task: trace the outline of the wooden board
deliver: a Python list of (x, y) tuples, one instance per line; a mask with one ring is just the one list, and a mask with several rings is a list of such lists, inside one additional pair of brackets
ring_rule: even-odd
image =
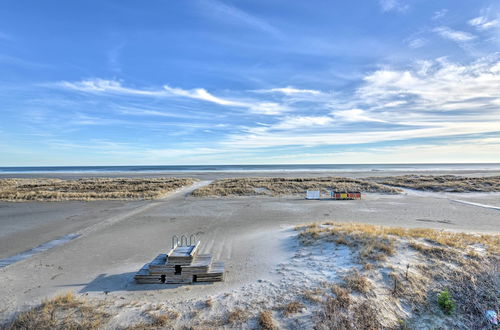
[(159, 283), (174, 284), (188, 284), (194, 281), (201, 282), (215, 282), (224, 280), (224, 262), (213, 262), (212, 254), (204, 254), (198, 255), (197, 252), (200, 242), (193, 246), (181, 247), (176, 246), (167, 254), (160, 254), (148, 264), (146, 264), (136, 273), (134, 277), (137, 283), (146, 284), (155, 284)]
[(198, 251), (198, 250), (200, 244), (199, 240), (195, 245), (185, 246), (175, 246), (167, 255), (167, 259), (169, 264), (182, 265), (186, 265), (190, 264), (193, 260)]

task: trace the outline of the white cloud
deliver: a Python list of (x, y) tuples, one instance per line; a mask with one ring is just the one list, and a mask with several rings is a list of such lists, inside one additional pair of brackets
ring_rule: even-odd
[(100, 79), (90, 79), (77, 82), (61, 82), (56, 84), (56, 86), (79, 91), (91, 93), (99, 93), (122, 94), (142, 96), (165, 97), (181, 97), (199, 100), (216, 104), (223, 106), (238, 108), (245, 108), (253, 113), (267, 115), (277, 115), (285, 112), (289, 110), (286, 105), (274, 102), (263, 102), (259, 100), (253, 100), (247, 99), (243, 100), (229, 99), (222, 98), (214, 95), (202, 88), (197, 88), (188, 90), (164, 85), (162, 90), (150, 90), (125, 87), (119, 81)]
[(379, 0), (379, 3), (383, 11), (399, 11), (403, 12), (407, 10), (408, 10), (409, 6), (406, 4), (401, 3), (404, 1), (400, 0)]
[(369, 121), (376, 122), (385, 122), (382, 120), (370, 117), (370, 115), (365, 111), (361, 109), (351, 109), (349, 110), (335, 111), (331, 113), (337, 118), (344, 121), (351, 122), (364, 122), (366, 121), (371, 122)]
[(434, 13), (432, 17), (432, 19), (437, 20), (447, 15), (448, 11), (447, 9), (441, 9), (443, 10), (439, 10), (435, 12)]
[(164, 95), (165, 93), (161, 91), (157, 91), (138, 89), (130, 88), (122, 86), (121, 82), (112, 80), (108, 80), (96, 78), (97, 79), (92, 79), (84, 80), (77, 82), (68, 82), (64, 81), (57, 84), (57, 86), (69, 89), (86, 92), (95, 93), (106, 93), (129, 94), (136, 95), (155, 96)]
[(500, 25), (500, 20), (496, 19), (488, 19), (487, 17), (483, 16), (479, 16), (468, 21), (468, 24), (475, 27), (480, 30), (486, 30)]
[(338, 132), (316, 132), (312, 131), (307, 134), (294, 134), (294, 132), (266, 132), (262, 134), (254, 134), (230, 135), (226, 141), (220, 143), (225, 146), (231, 146), (241, 148), (251, 148), (280, 147), (294, 145), (299, 145), (311, 147), (325, 145), (342, 145), (363, 144), (381, 142), (433, 137), (433, 138), (472, 134), (498, 132), (499, 122), (492, 121), (486, 122), (478, 121), (469, 123), (456, 123), (452, 122), (436, 124), (432, 127), (404, 129), (358, 131)]
[(303, 94), (307, 94), (318, 95), (322, 92), (316, 90), (306, 89), (299, 89), (289, 86), (288, 87), (280, 88), (275, 88), (263, 90), (258, 90), (258, 92), (271, 93), (281, 93), (286, 95)]
[(445, 26), (441, 26), (434, 29), (434, 31), (442, 37), (446, 39), (447, 39), (459, 42), (463, 42), (472, 40), (476, 38), (475, 36), (467, 32), (455, 30)]
[[(266, 126), (240, 134), (232, 134), (224, 144), (245, 148), (283, 147), (293, 145), (309, 146), (359, 144), (422, 138), (434, 138), (472, 134), (491, 133), (500, 131), (500, 69), (499, 57), (488, 57), (463, 65), (449, 62), (442, 58), (432, 61), (423, 61), (405, 70), (381, 69), (366, 75), (363, 83), (352, 95), (344, 95), (342, 100), (332, 100), (323, 104), (325, 108), (330, 108), (334, 121), (327, 115), (325, 119), (325, 125), (321, 125), (320, 116), (314, 119), (305, 116), (301, 118), (285, 117), (281, 123)], [(383, 129), (376, 126), (365, 126), (370, 122), (378, 122), (383, 125)], [(346, 110), (345, 104), (358, 105)], [(286, 130), (274, 129), (280, 127), (290, 127)]]
[(428, 42), (428, 40), (423, 38), (417, 38), (410, 40), (408, 43), (409, 47), (413, 49), (417, 49), (422, 47), (425, 46)]
[(300, 129), (312, 127), (323, 126), (329, 125), (333, 122), (333, 118), (326, 116), (289, 116), (291, 117), (286, 117), (281, 121), (277, 124), (271, 126), (269, 129), (274, 130), (287, 130), (300, 128)]
[(236, 106), (238, 107), (245, 106), (243, 103), (224, 99), (217, 97), (211, 94), (204, 89), (200, 88), (190, 90), (186, 90), (178, 88), (172, 88), (167, 85), (163, 85), (164, 89), (169, 93), (173, 95), (181, 96), (194, 99), (202, 100), (214, 103), (221, 105), (230, 106)]
[(460, 109), (460, 102), (469, 102), (473, 101), (477, 104), (472, 108), (468, 105), (461, 106), (465, 110), (479, 109), (493, 105), (494, 100), (500, 99), (500, 71), (495, 71), (500, 62), (497, 57), (479, 59), (468, 65), (461, 65), (448, 62), (443, 58), (432, 62), (421, 62), (412, 70), (378, 70), (364, 77), (365, 83), (357, 92), (359, 99), (366, 100), (372, 103), (382, 104), (391, 102), (404, 100), (411, 103), (407, 104), (406, 109), (429, 110), (439, 110), (454, 105)]
[(205, 0), (200, 2), (203, 6), (203, 13), (211, 15), (219, 21), (223, 21), (235, 24), (245, 25), (254, 29), (260, 30), (267, 33), (278, 37), (281, 34), (277, 28), (265, 21), (240, 9), (216, 0)]

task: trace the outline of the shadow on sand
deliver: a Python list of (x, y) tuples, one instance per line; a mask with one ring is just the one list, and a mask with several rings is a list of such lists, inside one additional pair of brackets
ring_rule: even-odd
[(212, 283), (205, 282), (201, 282), (189, 284), (163, 284), (159, 282), (158, 284), (137, 284), (134, 279), (135, 272), (127, 272), (129, 273), (115, 274), (111, 275), (103, 274), (98, 275), (95, 279), (88, 283), (79, 283), (64, 285), (62, 287), (84, 286), (78, 293), (98, 292), (102, 292), (106, 293), (120, 291), (137, 291), (160, 290), (170, 290), (189, 285), (207, 285)]

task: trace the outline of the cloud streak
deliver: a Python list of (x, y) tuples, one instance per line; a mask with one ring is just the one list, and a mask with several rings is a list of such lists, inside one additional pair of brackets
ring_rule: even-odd
[(106, 94), (117, 94), (137, 96), (170, 98), (175, 97), (185, 98), (203, 101), (226, 107), (235, 108), (244, 108), (255, 114), (272, 115), (280, 114), (288, 111), (287, 105), (266, 101), (258, 101), (250, 99), (241, 100), (233, 99), (228, 99), (216, 96), (202, 88), (188, 89), (177, 88), (164, 85), (162, 89), (145, 89), (126, 87), (119, 81), (101, 79), (96, 79), (84, 80), (76, 82), (67, 82), (65, 81), (55, 84), (56, 87), (89, 93)]
[(476, 36), (475, 36), (470, 33), (462, 31), (454, 30), (450, 28), (445, 26), (440, 26), (442, 27), (438, 27), (433, 30), (435, 32), (443, 38), (458, 42), (463, 42), (470, 41), (476, 38)]
[(202, 0), (201, 2), (203, 9), (203, 13), (207, 13), (209, 14), (220, 22), (226, 22), (233, 25), (243, 25), (266, 33), (275, 36), (280, 36), (281, 34), (277, 28), (260, 18), (234, 6), (227, 4), (217, 0)]

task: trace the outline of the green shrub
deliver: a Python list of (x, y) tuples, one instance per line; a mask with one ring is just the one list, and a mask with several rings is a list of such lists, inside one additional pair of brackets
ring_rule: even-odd
[(456, 307), (456, 305), (448, 289), (444, 289), (438, 296), (438, 304), (441, 308), (445, 314), (450, 315), (452, 314)]

